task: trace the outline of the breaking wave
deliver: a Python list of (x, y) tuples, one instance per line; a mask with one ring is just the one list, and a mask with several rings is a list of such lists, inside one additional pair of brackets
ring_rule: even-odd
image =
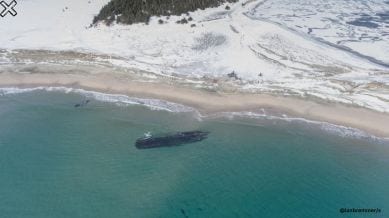
[(314, 127), (314, 129), (318, 129), (328, 133), (337, 135), (341, 137), (347, 138), (351, 138), (365, 140), (382, 143), (389, 143), (389, 138), (384, 138), (375, 136), (362, 130), (355, 128), (343, 126), (322, 121), (316, 121), (303, 118), (295, 117), (289, 117), (284, 114), (277, 114), (272, 112), (268, 113), (264, 108), (259, 112), (221, 112), (216, 114), (205, 116), (209, 118), (213, 118), (224, 117), (229, 119), (240, 118), (251, 118), (259, 120), (270, 121), (279, 121), (283, 122), (287, 124), (298, 124), (302, 127), (306, 129), (308, 124), (308, 127)]
[(321, 121), (316, 121), (303, 118), (293, 117), (289, 117), (284, 114), (279, 114), (262, 109), (258, 112), (222, 112), (206, 115), (202, 115), (194, 108), (180, 104), (158, 99), (137, 98), (119, 94), (110, 94), (93, 91), (89, 91), (77, 88), (59, 87), (47, 87), (25, 88), (19, 88), (11, 87), (9, 88), (0, 88), (0, 96), (25, 93), (28, 92), (41, 91), (71, 93), (79, 94), (88, 98), (92, 98), (98, 101), (113, 103), (120, 105), (142, 105), (154, 110), (162, 110), (172, 112), (191, 112), (197, 115), (198, 120), (217, 118), (226, 118), (230, 119), (239, 118), (252, 118), (258, 120), (272, 121), (273, 120), (293, 124), (300, 124), (304, 126), (308, 125), (329, 133), (348, 138), (353, 138), (385, 143), (389, 143), (389, 138), (385, 138), (377, 137), (359, 129), (343, 126)]
[(94, 99), (98, 101), (113, 103), (120, 105), (143, 105), (153, 110), (163, 110), (171, 112), (193, 112), (196, 110), (184, 105), (166, 101), (157, 99), (153, 99), (130, 97), (125, 95), (117, 94), (110, 94), (92, 91), (83, 90), (83, 89), (63, 87), (47, 87), (25, 88), (13, 88), (0, 88), (0, 96), (2, 95), (19, 94), (28, 92), (41, 91), (49, 91), (68, 93), (74, 93), (79, 94), (85, 97)]

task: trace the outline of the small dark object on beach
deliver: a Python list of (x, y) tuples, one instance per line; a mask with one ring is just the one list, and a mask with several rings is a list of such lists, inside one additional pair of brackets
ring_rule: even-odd
[(226, 75), (230, 78), (239, 79), (239, 78), (235, 72), (236, 71), (232, 71), (232, 72)]
[(75, 108), (85, 106), (91, 101), (89, 100), (85, 100), (80, 103), (75, 104), (74, 107), (77, 107)]
[(150, 135), (137, 139), (135, 144), (136, 148), (141, 149), (155, 148), (162, 147), (169, 147), (198, 142), (203, 140), (206, 139), (209, 134), (209, 132), (197, 131), (191, 131), (187, 132), (178, 132), (161, 136), (154, 137)]

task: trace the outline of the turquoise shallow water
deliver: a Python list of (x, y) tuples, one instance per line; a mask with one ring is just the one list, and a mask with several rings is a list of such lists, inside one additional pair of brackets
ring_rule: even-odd
[[(225, 119), (221, 118), (198, 120), (190, 113), (176, 113), (152, 110), (140, 105), (121, 106), (111, 103), (93, 101), (85, 107), (76, 109), (72, 106), (84, 98), (80, 94), (38, 91), (13, 95), (0, 96), (0, 217), (206, 217), (363, 217), (363, 214), (340, 214), (339, 209), (345, 207), (380, 208), (382, 213), (369, 216), (380, 217), (389, 217), (389, 143), (363, 138), (343, 137), (306, 124), (272, 120), (255, 120), (248, 118)], [(211, 131), (210, 137), (203, 142), (177, 147), (146, 150), (137, 150), (132, 143), (146, 132), (165, 132), (195, 129)]]

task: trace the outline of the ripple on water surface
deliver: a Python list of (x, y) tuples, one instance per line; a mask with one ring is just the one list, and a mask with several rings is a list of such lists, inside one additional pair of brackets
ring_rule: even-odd
[[(220, 117), (197, 119), (193, 112), (174, 113), (164, 110), (150, 110), (142, 105), (122, 106), (107, 102), (91, 101), (86, 107), (74, 108), (73, 104), (86, 98), (77, 93), (35, 91), (11, 95), (0, 95), (0, 197), (0, 212), (6, 217), (236, 217), (316, 217), (320, 214), (324, 217), (336, 217), (342, 215), (338, 212), (341, 207), (377, 207), (382, 209), (384, 216), (389, 209), (389, 171), (387, 166), (389, 158), (389, 145), (365, 138), (345, 137), (312, 126), (276, 119), (254, 119), (248, 117)], [(134, 147), (134, 141), (146, 132), (168, 132), (195, 129), (211, 131), (208, 139), (198, 143), (170, 148), (139, 150)]]

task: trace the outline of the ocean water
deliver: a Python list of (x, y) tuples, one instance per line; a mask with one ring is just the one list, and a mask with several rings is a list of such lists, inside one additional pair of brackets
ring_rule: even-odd
[[(93, 95), (83, 93), (36, 90), (17, 94), (0, 94), (0, 217), (59, 217), (258, 217), (363, 217), (367, 214), (340, 214), (339, 208), (381, 208), (381, 213), (368, 215), (376, 217), (389, 217), (389, 143), (351, 130), (325, 125), (265, 117), (254, 118), (245, 116), (220, 116), (201, 118), (194, 112), (173, 104), (136, 100), (136, 104), (127, 101), (106, 100), (98, 102)], [(158, 133), (198, 129), (212, 132), (206, 141), (177, 147), (139, 150), (134, 147), (134, 141), (146, 132)], [(74, 108), (74, 104), (92, 96), (92, 100), (86, 107)], [(169, 110), (159, 110), (158, 103)], [(153, 104), (152, 108), (141, 104)], [(177, 109), (183, 112), (170, 112)]]

